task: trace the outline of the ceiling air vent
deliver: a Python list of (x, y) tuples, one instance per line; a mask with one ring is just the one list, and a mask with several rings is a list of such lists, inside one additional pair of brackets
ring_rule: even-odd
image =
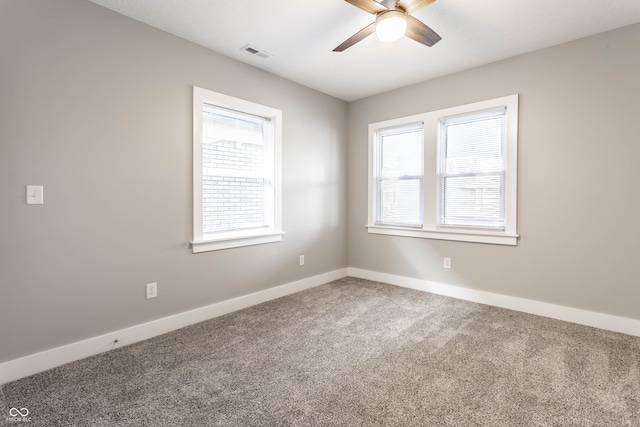
[(269, 53), (254, 46), (250, 45), (246, 45), (241, 49), (252, 55), (254, 55), (264, 59), (268, 58), (270, 55)]

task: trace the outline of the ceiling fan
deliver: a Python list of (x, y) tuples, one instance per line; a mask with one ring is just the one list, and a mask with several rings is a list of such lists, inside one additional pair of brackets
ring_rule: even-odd
[(344, 0), (349, 3), (369, 13), (376, 15), (376, 20), (349, 38), (332, 51), (337, 52), (342, 52), (375, 32), (382, 41), (394, 41), (406, 36), (424, 45), (431, 46), (441, 40), (440, 36), (425, 24), (410, 14), (434, 2), (436, 0), (383, 0), (379, 2), (375, 0)]

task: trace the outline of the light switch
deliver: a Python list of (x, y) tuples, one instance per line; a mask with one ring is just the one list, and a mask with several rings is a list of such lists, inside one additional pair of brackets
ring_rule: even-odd
[(26, 185), (26, 204), (43, 204), (43, 186), (31, 185)]

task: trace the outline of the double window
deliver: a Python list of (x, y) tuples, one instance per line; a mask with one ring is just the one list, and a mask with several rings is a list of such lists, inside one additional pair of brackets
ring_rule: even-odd
[(518, 95), (510, 96), (369, 125), (370, 141), (369, 219), (367, 228), (370, 233), (512, 245), (517, 243), (516, 225), (517, 189), (517, 135)]
[(203, 89), (194, 87), (194, 128), (193, 132), (194, 168), (194, 213), (193, 252), (198, 252), (273, 242), (282, 240), (281, 221), (280, 149), (282, 114), (278, 110)]

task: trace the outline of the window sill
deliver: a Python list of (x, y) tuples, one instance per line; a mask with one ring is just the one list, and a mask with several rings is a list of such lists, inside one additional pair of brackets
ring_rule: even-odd
[(481, 243), (516, 246), (519, 236), (516, 234), (509, 234), (501, 232), (493, 232), (477, 230), (450, 230), (420, 229), (400, 227), (373, 225), (366, 225), (368, 233), (374, 234), (400, 236), (409, 237), (431, 239), (457, 241), (477, 243)]
[(214, 239), (207, 239), (190, 242), (193, 253), (197, 253), (220, 250), (239, 247), (256, 245), (279, 242), (282, 241), (285, 232), (281, 231), (274, 231), (268, 233), (237, 236), (230, 236)]

